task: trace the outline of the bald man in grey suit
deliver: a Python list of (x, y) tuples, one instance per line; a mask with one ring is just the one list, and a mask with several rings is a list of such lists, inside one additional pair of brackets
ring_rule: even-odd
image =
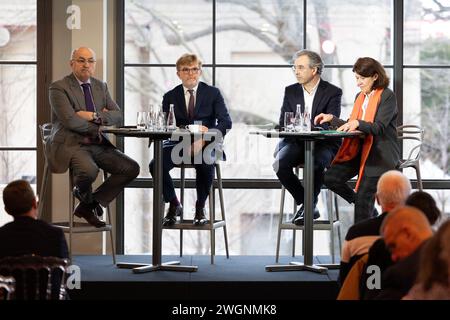
[[(92, 77), (96, 63), (95, 52), (89, 48), (83, 47), (73, 50), (70, 62), (72, 73), (62, 79), (51, 84), (49, 91), (49, 97), (52, 110), (52, 131), (46, 142), (46, 153), (50, 170), (54, 173), (62, 173), (71, 168), (74, 179), (74, 195), (81, 201), (74, 211), (76, 216), (86, 219), (92, 226), (101, 227), (106, 224), (97, 217), (103, 213), (101, 206), (105, 207), (122, 191), (124, 187), (138, 175), (140, 169), (137, 163), (114, 147), (100, 131), (100, 125), (120, 125), (122, 121), (122, 115), (118, 106), (111, 98), (106, 83)], [(98, 174), (100, 167), (111, 175), (93, 193), (92, 185)]]

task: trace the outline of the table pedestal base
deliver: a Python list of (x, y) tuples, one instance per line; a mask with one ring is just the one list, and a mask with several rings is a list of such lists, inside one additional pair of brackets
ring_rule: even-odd
[(133, 273), (143, 273), (157, 271), (167, 271), (190, 272), (195, 272), (198, 270), (198, 266), (190, 266), (180, 265), (180, 261), (171, 261), (169, 262), (163, 263), (159, 265), (148, 264), (134, 263), (118, 263), (116, 266), (119, 268), (128, 269), (132, 269)]
[(298, 262), (290, 262), (290, 264), (288, 265), (266, 265), (265, 270), (270, 272), (285, 271), (304, 271), (302, 270), (310, 271), (318, 273), (326, 273), (328, 269), (329, 268), (319, 265), (311, 264), (306, 264)]

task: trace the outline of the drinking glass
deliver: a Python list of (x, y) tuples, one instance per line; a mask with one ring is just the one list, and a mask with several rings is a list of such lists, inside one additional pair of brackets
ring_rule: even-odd
[(294, 112), (285, 112), (284, 117), (284, 125), (285, 131), (289, 132), (294, 130), (294, 122), (295, 118), (294, 117)]
[(137, 113), (137, 117), (136, 126), (138, 130), (145, 130), (146, 126), (146, 113), (143, 111), (138, 111)]
[(311, 131), (311, 116), (309, 112), (304, 112), (303, 117), (303, 131)]
[(166, 112), (164, 112), (160, 111), (156, 116), (156, 130), (161, 131), (165, 131), (166, 127), (166, 121), (167, 117), (166, 116)]

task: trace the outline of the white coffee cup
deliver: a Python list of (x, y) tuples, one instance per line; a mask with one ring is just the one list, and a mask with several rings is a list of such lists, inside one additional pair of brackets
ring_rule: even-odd
[(190, 124), (192, 125), (188, 125), (188, 127), (187, 127), (189, 131), (195, 133), (199, 133), (201, 130), (201, 125), (195, 124)]

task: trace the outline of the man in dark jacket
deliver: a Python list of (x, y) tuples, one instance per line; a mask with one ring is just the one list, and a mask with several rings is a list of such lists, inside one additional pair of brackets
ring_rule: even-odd
[(11, 256), (16, 256), (32, 254), (43, 256), (50, 256), (62, 258), (68, 258), (68, 250), (66, 241), (62, 230), (37, 219), (38, 211), (37, 213), (38, 204), (33, 190), (28, 182), (24, 180), (17, 180), (8, 184), (3, 191), (3, 199), (5, 211), (13, 217), (14, 221), (6, 224), (0, 228), (0, 258)]
[[(284, 126), (285, 112), (297, 112), (297, 105), (301, 106), (301, 112), (309, 111), (312, 119), (320, 113), (328, 113), (340, 117), (342, 90), (321, 78), (324, 65), (321, 58), (317, 53), (307, 50), (301, 50), (293, 56), (294, 63), (293, 67), (298, 83), (286, 87), (279, 122), (280, 127)], [(281, 183), (291, 194), (300, 207), (292, 222), (298, 225), (303, 225), (304, 207), (304, 189), (299, 178), (294, 174), (293, 169), (304, 162), (305, 152), (304, 142), (294, 138), (283, 138), (277, 145), (273, 167)], [(323, 181), (324, 169), (329, 167), (340, 145), (340, 140), (334, 139), (333, 140), (319, 141), (315, 144), (314, 157), (314, 208), (317, 203)], [(313, 219), (319, 218), (320, 214), (315, 207)]]

